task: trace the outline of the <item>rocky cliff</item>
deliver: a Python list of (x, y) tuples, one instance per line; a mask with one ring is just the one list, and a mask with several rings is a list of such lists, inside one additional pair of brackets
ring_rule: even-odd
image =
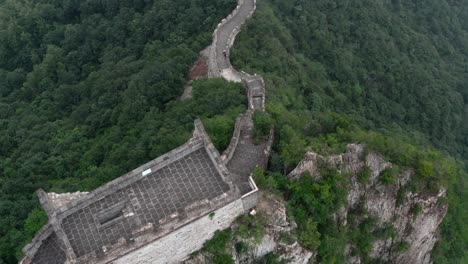
[[(438, 238), (438, 227), (447, 212), (447, 206), (444, 201), (445, 189), (435, 190), (430, 191), (422, 188), (417, 191), (410, 188), (415, 173), (412, 169), (397, 170), (393, 164), (387, 161), (379, 154), (367, 151), (365, 146), (357, 144), (349, 144), (345, 153), (326, 157), (310, 152), (288, 176), (292, 182), (300, 177), (311, 177), (316, 181), (321, 181), (320, 168), (324, 164), (330, 165), (348, 178), (348, 193), (345, 205), (333, 215), (339, 225), (346, 226), (349, 233), (364, 223), (372, 223), (371, 232), (382, 234), (374, 237), (369, 252), (364, 256), (358, 253), (357, 246), (349, 239), (345, 252), (346, 263), (367, 263), (376, 261), (380, 263), (431, 263), (431, 251)], [(236, 263), (256, 263), (261, 257), (273, 252), (277, 258), (287, 263), (319, 263), (316, 253), (306, 249), (297, 241), (296, 234), (297, 225), (287, 217), (285, 201), (276, 195), (263, 193), (256, 211), (256, 215), (261, 215), (264, 219), (265, 232), (262, 239), (256, 243), (250, 243), (249, 250), (241, 253), (237, 252), (233, 243), (231, 252)], [(191, 264), (198, 263), (210, 263), (210, 259), (202, 254), (186, 262)], [(272, 262), (263, 259), (263, 264)]]
[[(307, 153), (305, 159), (287, 176), (291, 179), (297, 178), (307, 172), (316, 180), (320, 180), (319, 165), (323, 162), (331, 164), (338, 170), (349, 175), (349, 189), (346, 206), (336, 215), (342, 225), (348, 225), (348, 213), (353, 212), (359, 212), (357, 222), (362, 221), (367, 218), (372, 218), (376, 220), (376, 228), (392, 227), (394, 233), (391, 237), (374, 241), (369, 257), (392, 263), (430, 263), (431, 250), (438, 239), (438, 227), (447, 213), (447, 207), (442, 198), (446, 196), (444, 187), (435, 192), (423, 189), (416, 191), (407, 188), (415, 172), (410, 169), (394, 172), (390, 180), (381, 179), (395, 167), (377, 153), (367, 151), (364, 145), (350, 144), (344, 154), (324, 157), (312, 152)], [(361, 263), (360, 257), (352, 256), (352, 250), (355, 245), (349, 244), (348, 249), (348, 257), (349, 263)]]

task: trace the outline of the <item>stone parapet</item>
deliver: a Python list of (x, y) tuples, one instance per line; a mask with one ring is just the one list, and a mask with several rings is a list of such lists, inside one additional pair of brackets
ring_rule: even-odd
[(51, 225), (50, 224), (46, 224), (38, 231), (32, 241), (23, 248), (23, 251), (27, 257), (32, 258), (33, 258), (35, 254), (42, 244), (45, 239), (49, 236), (50, 236), (53, 231), (53, 229)]
[(234, 153), (240, 138), (240, 135), (242, 127), (246, 124), (246, 119), (250, 119), (251, 117), (251, 113), (249, 112), (245, 112), (247, 113), (241, 114), (236, 118), (236, 120), (233, 135), (231, 138), (230, 143), (228, 147), (223, 153), (221, 156), (221, 158), (224, 164), (227, 164), (231, 159)]
[(58, 208), (57, 213), (62, 218), (73, 213), (82, 208), (85, 207), (99, 199), (116, 191), (117, 189), (125, 187), (141, 179), (145, 176), (143, 172), (149, 169), (157, 170), (177, 160), (196, 149), (200, 147), (203, 143), (200, 138), (192, 138), (185, 144), (139, 167), (116, 179), (95, 190), (84, 197), (73, 201), (66, 207)]
[(258, 204), (259, 196), (259, 192), (258, 188), (255, 183), (251, 175), (249, 178), (249, 183), (252, 189), (253, 190), (248, 193), (244, 194), (241, 198), (243, 205), (244, 211), (247, 212), (253, 208)]

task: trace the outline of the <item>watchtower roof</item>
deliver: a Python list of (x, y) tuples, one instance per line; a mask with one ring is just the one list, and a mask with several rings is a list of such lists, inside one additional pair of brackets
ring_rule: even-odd
[(242, 195), (237, 187), (232, 184), (232, 176), (225, 166), (206, 133), (201, 122), (197, 119), (193, 136), (187, 143), (156, 159), (147, 163), (107, 184), (89, 193), (82, 192), (65, 194), (46, 193), (41, 190), (37, 191), (40, 201), (49, 216), (49, 222), (24, 249), (26, 256), (22, 263), (63, 263), (65, 258), (80, 263), (96, 262), (103, 259), (109, 260), (132, 250), (160, 237), (167, 232), (220, 207)]

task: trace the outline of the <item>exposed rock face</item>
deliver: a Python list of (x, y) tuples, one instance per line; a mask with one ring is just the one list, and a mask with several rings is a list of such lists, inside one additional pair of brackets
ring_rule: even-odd
[[(319, 165), (324, 162), (335, 165), (338, 170), (349, 175), (349, 189), (346, 207), (337, 213), (338, 218), (342, 225), (348, 225), (347, 216), (349, 212), (360, 207), (366, 210), (368, 214), (377, 220), (377, 226), (381, 228), (390, 224), (394, 229), (396, 236), (382, 240), (374, 241), (372, 252), (368, 255), (373, 259), (378, 259), (395, 263), (431, 263), (430, 257), (433, 246), (438, 239), (438, 227), (447, 213), (447, 205), (439, 200), (445, 196), (445, 189), (441, 189), (438, 193), (432, 193), (425, 191), (418, 193), (407, 192), (398, 199), (399, 190), (406, 185), (414, 174), (413, 170), (407, 170), (396, 174), (394, 183), (385, 185), (379, 180), (379, 176), (385, 170), (393, 166), (380, 155), (372, 152), (367, 153), (364, 145), (349, 144), (345, 154), (324, 157), (312, 152), (307, 153), (305, 159), (287, 176), (291, 179), (295, 179), (307, 172), (315, 179), (320, 180)], [(349, 263), (361, 263), (359, 257), (351, 255), (353, 245), (349, 245), (347, 252)], [(369, 176), (367, 180), (359, 182), (358, 175), (366, 166), (369, 170)], [(397, 249), (400, 244), (405, 244), (409, 247), (403, 251)]]
[[(297, 227), (295, 223), (287, 219), (285, 202), (274, 196), (267, 194), (263, 194), (257, 207), (257, 210), (268, 219), (266, 226), (266, 234), (261, 242), (257, 245), (255, 247), (252, 254), (254, 258), (260, 257), (272, 252), (276, 253), (279, 257), (288, 263), (305, 264), (315, 256), (315, 253), (305, 249), (296, 241), (288, 241), (283, 237), (291, 236), (293, 230)], [(252, 263), (252, 256), (246, 255), (241, 257), (239, 263)]]
[[(377, 262), (422, 264), (431, 263), (430, 255), (433, 247), (438, 238), (438, 227), (447, 213), (447, 205), (440, 200), (445, 196), (445, 188), (435, 192), (430, 192), (426, 190), (414, 193), (409, 191), (403, 193), (402, 190), (414, 176), (414, 170), (405, 170), (394, 175), (394, 182), (386, 185), (381, 180), (382, 172), (393, 167), (392, 163), (388, 162), (379, 154), (367, 151), (365, 146), (357, 144), (349, 144), (346, 153), (325, 157), (312, 152), (307, 153), (305, 158), (288, 176), (291, 180), (299, 178), (307, 171), (312, 178), (318, 181), (321, 179), (320, 168), (325, 163), (333, 165), (339, 171), (349, 177), (347, 204), (336, 213), (335, 218), (338, 223), (352, 230), (355, 226), (351, 220), (353, 215), (355, 223), (370, 218), (375, 219), (375, 230), (392, 229), (393, 235), (375, 240), (368, 257)], [(232, 252), (236, 263), (252, 263), (257, 259), (272, 252), (288, 263), (318, 263), (316, 252), (312, 252), (302, 247), (297, 241), (294, 234), (297, 225), (287, 217), (285, 201), (270, 194), (262, 194), (256, 211), (267, 219), (266, 226), (266, 233), (261, 242), (250, 247), (248, 251), (240, 255), (236, 253), (234, 246)], [(356, 245), (348, 244), (345, 249), (345, 256), (347, 263), (358, 264), (367, 262), (358, 255), (354, 254)], [(210, 263), (210, 260), (201, 254), (185, 263), (190, 264)], [(359, 177), (365, 168), (368, 172), (368, 176), (364, 179)]]
[[(249, 240), (244, 241), (250, 245), (248, 251), (241, 254), (237, 253), (234, 246), (232, 248), (232, 254), (233, 258), (237, 264), (245, 264), (252, 263), (256, 260), (269, 253), (273, 252), (281, 259), (289, 263), (301, 264), (314, 263), (316, 253), (310, 251), (305, 249), (296, 241), (292, 238), (293, 230), (297, 227), (295, 223), (291, 222), (287, 219), (285, 203), (281, 199), (270, 194), (262, 194), (259, 200), (259, 203), (256, 209), (256, 213), (260, 215), (266, 219), (265, 228), (265, 234), (260, 242), (256, 244)], [(212, 259), (203, 252), (183, 262), (186, 264), (205, 264), (212, 263)], [(289, 236), (292, 239), (284, 239)]]

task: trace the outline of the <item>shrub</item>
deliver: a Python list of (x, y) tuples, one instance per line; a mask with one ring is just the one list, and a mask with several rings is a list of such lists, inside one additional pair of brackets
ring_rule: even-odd
[(280, 241), (284, 243), (289, 245), (293, 244), (296, 240), (296, 239), (293, 234), (289, 232), (283, 231), (284, 232), (280, 232)]
[(24, 225), (24, 229), (27, 235), (32, 237), (43, 225), (47, 223), (47, 216), (43, 209), (37, 208), (35, 208), (35, 209), (31, 211), (25, 221)]
[(214, 255), (221, 255), (225, 253), (226, 249), (229, 244), (231, 240), (232, 232), (230, 228), (222, 231), (217, 230), (214, 234), (212, 238), (204, 243), (203, 248), (203, 250)]
[(400, 206), (403, 202), (405, 198), (408, 191), (408, 186), (406, 185), (401, 187), (400, 187), (397, 193), (396, 202), (396, 206)]
[(254, 138), (255, 142), (260, 142), (264, 140), (268, 137), (271, 128), (273, 124), (273, 120), (269, 114), (265, 112), (256, 111), (253, 118), (254, 124)]
[(267, 184), (267, 181), (262, 168), (258, 166), (256, 166), (253, 171), (252, 175), (255, 182), (258, 187), (263, 189), (266, 188)]
[(210, 220), (213, 220), (214, 216), (215, 216), (215, 212), (211, 212), (209, 215)]
[(424, 179), (428, 179), (435, 176), (435, 173), (433, 163), (430, 162), (426, 160), (420, 160), (417, 167), (417, 175), (420, 177)]
[(397, 234), (392, 224), (390, 223), (386, 223), (383, 227), (375, 231), (375, 234), (377, 238), (382, 239), (392, 238), (394, 239), (397, 235)]
[(365, 166), (358, 174), (358, 181), (362, 184), (366, 184), (370, 178), (371, 172), (369, 168), (370, 167)]
[(227, 254), (221, 254), (219, 255), (215, 255), (213, 258), (213, 263), (216, 264), (233, 264), (235, 263), (231, 255)]
[(239, 254), (242, 254), (248, 251), (248, 244), (244, 242), (240, 241), (241, 242), (237, 242), (235, 245), (236, 252)]
[(376, 239), (374, 232), (376, 220), (372, 218), (367, 218), (355, 228), (351, 231), (350, 236), (352, 240), (356, 246), (357, 253), (362, 257), (367, 257), (369, 252), (372, 250), (373, 244)]
[(209, 134), (212, 141), (215, 146), (220, 152), (225, 150), (229, 145), (232, 135), (234, 127), (234, 118), (226, 115), (219, 115), (211, 118), (204, 118), (203, 123), (205, 127), (208, 134)]
[(279, 256), (271, 252), (267, 254), (254, 261), (255, 264), (281, 264), (286, 263), (285, 261), (280, 259)]
[(388, 168), (381, 172), (379, 179), (384, 185), (389, 185), (394, 183), (395, 181), (394, 169)]
[(405, 241), (401, 241), (401, 242), (397, 244), (397, 251), (401, 253), (402, 253), (408, 250), (409, 248), (409, 243)]
[(265, 234), (265, 229), (263, 225), (264, 223), (262, 215), (257, 214), (256, 216), (246, 215), (242, 215), (236, 220), (237, 224), (236, 234), (240, 237), (244, 239), (248, 239), (252, 238), (255, 243), (260, 243), (263, 238)]
[(410, 211), (415, 219), (422, 211), (422, 208), (421, 204), (417, 203), (418, 204), (413, 205), (410, 210)]
[(318, 232), (317, 227), (317, 223), (313, 221), (313, 220), (309, 218), (306, 222), (304, 226), (303, 224), (299, 229), (299, 233), (298, 237), (302, 245), (306, 248), (310, 250), (316, 250), (320, 245), (320, 238), (321, 234)]
[[(275, 179), (274, 175), (268, 175), (268, 176), (264, 174), (263, 169), (258, 166), (254, 168), (253, 175), (255, 182), (260, 189), (276, 190), (278, 188), (278, 184)], [(282, 174), (281, 177), (285, 177)]]

